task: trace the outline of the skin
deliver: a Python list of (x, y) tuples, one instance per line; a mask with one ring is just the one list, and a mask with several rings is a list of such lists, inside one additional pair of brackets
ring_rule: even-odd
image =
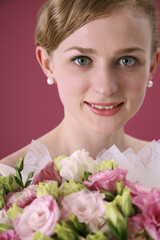
[[(47, 52), (40, 46), (37, 47), (36, 52), (37, 58), (43, 70), (47, 77), (52, 78), (57, 85), (61, 100), (64, 106), (65, 117), (58, 127), (38, 140), (42, 142), (47, 146), (53, 158), (59, 155), (65, 154), (69, 155), (74, 151), (78, 149), (84, 148), (89, 151), (91, 156), (95, 158), (100, 151), (104, 148), (108, 148), (114, 144), (122, 151), (130, 147), (137, 153), (141, 149), (148, 143), (128, 136), (124, 132), (124, 126), (127, 121), (137, 113), (143, 102), (146, 93), (148, 81), (152, 79), (159, 60), (159, 48), (152, 57), (151, 52), (151, 45), (152, 33), (149, 20), (142, 13), (129, 8), (124, 7), (114, 11), (109, 15), (94, 20), (88, 23), (77, 30), (61, 43), (57, 49), (48, 56)], [(91, 103), (98, 105), (120, 105), (117, 111), (106, 111), (104, 115), (99, 114), (95, 108), (91, 107)], [(20, 156), (27, 151), (27, 147), (13, 155), (2, 161), (14, 166), (13, 156)]]

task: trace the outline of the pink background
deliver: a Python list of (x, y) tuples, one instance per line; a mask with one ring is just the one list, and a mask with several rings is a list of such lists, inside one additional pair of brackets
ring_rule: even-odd
[[(36, 21), (36, 17), (38, 9), (45, 0), (0, 0), (0, 159), (8, 155), (31, 142), (32, 139), (36, 139), (56, 126), (63, 119), (63, 108), (57, 92), (56, 86), (48, 86), (46, 83), (46, 77), (42, 72), (37, 62), (35, 55), (34, 36), (34, 32)], [(154, 78), (154, 86), (152, 89), (148, 89), (146, 98), (142, 108), (138, 113), (126, 126), (126, 132), (138, 138), (147, 140), (160, 139), (160, 133), (160, 64), (159, 68)], [(160, 2), (158, 6), (160, 10)]]

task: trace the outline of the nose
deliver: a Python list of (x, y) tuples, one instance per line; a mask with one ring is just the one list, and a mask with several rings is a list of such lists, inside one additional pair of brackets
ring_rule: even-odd
[(94, 76), (92, 84), (92, 87), (93, 91), (101, 95), (108, 96), (112, 95), (117, 92), (118, 88), (118, 84), (116, 75), (115, 70), (104, 67), (103, 69), (101, 68), (96, 70)]

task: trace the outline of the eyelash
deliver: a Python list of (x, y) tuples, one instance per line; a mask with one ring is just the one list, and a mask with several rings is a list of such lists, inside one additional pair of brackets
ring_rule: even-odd
[[(73, 62), (77, 65), (80, 66), (83, 66), (81, 67), (89, 65), (93, 62), (89, 57), (85, 56), (77, 56), (75, 57), (70, 61)], [(84, 64), (80, 64), (76, 63), (76, 60), (81, 60), (79, 59), (84, 59), (88, 61), (88, 63), (83, 65)]]
[[(122, 65), (123, 67), (129, 67), (127, 68), (132, 67), (138, 62), (140, 61), (135, 57), (131, 56), (123, 56), (119, 58), (117, 62), (118, 65)], [(89, 65), (93, 62), (89, 57), (85, 56), (78, 56), (74, 57), (71, 61), (72, 63), (73, 61), (76, 65), (84, 67), (84, 66), (88, 66)], [(133, 64), (131, 63), (132, 64), (127, 66), (127, 63), (126, 66), (123, 62), (123, 64), (120, 62), (124, 60), (126, 59), (127, 59), (127, 58), (131, 60), (129, 61), (134, 61)], [(77, 63), (76, 64), (76, 60), (80, 60), (81, 59), (86, 59), (84, 60), (88, 62), (83, 64)]]
[[(122, 57), (118, 59), (117, 63), (120, 65), (124, 66), (125, 67), (132, 67), (139, 61), (136, 57), (130, 56), (122, 56)], [(132, 62), (134, 63), (129, 66), (125, 65), (126, 64), (121, 64), (120, 61), (122, 61), (126, 59), (127, 59), (127, 58), (135, 62)]]

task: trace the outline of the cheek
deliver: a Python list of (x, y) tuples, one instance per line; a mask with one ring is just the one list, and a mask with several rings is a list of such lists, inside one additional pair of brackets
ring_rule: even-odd
[(72, 72), (68, 71), (64, 71), (64, 73), (62, 73), (58, 74), (56, 79), (59, 93), (61, 99), (63, 103), (71, 99), (73, 101), (74, 98), (78, 99), (79, 98), (83, 98), (83, 97), (86, 92), (88, 88), (88, 84), (86, 80), (85, 82), (85, 79), (82, 79), (79, 74), (73, 74)]
[(128, 78), (126, 82), (125, 80), (124, 86), (125, 84), (125, 88), (130, 96), (136, 96), (134, 95), (138, 96), (136, 97), (141, 96), (145, 95), (146, 90), (147, 86), (148, 75), (143, 73), (138, 73), (140, 74), (135, 74), (134, 78)]
[(135, 74), (135, 76), (126, 80), (124, 84), (125, 94), (128, 103), (128, 107), (131, 111), (132, 108), (132, 114), (134, 114), (139, 110), (143, 103), (145, 97), (147, 86), (148, 75), (143, 71), (143, 73), (140, 74), (140, 73)]
[(146, 90), (146, 85), (144, 84), (138, 83), (136, 84), (132, 84), (128, 86), (128, 92), (132, 97), (132, 95), (135, 96), (136, 95), (137, 96), (145, 94)]

